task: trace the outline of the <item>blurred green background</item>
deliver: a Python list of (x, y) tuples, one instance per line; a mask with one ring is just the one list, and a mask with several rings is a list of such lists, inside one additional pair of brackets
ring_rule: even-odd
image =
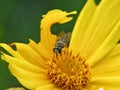
[[(48, 0), (0, 0), (0, 42), (3, 43), (8, 43), (17, 42), (28, 43), (28, 39), (30, 38), (37, 42), (39, 41), (39, 26), (41, 18), (42, 15), (45, 14), (50, 10), (55, 9), (61, 9), (65, 11), (70, 11), (77, 10), (78, 12), (78, 14), (76, 15), (74, 15), (74, 20), (73, 20), (70, 22), (63, 25), (59, 25), (57, 24), (52, 26), (53, 33), (57, 34), (58, 33), (62, 30), (68, 31), (72, 31), (74, 24), (78, 15), (85, 3), (87, 1), (85, 0)], [(17, 80), (11, 74), (8, 69), (8, 64), (4, 61), (0, 60), (0, 90), (5, 90), (6, 88), (15, 87), (21, 86)]]

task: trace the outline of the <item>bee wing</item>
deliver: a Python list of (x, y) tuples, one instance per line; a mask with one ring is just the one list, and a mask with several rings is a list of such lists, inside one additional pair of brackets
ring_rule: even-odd
[(71, 32), (67, 32), (69, 33), (66, 33), (66, 40), (69, 42), (71, 38)]
[(63, 31), (61, 31), (58, 35), (57, 40), (61, 40), (66, 41), (67, 44), (70, 40), (71, 38), (71, 32), (66, 33)]
[(56, 36), (61, 37), (64, 35), (66, 34), (64, 33), (66, 32), (62, 31)]
[(62, 30), (57, 36), (57, 40), (58, 40), (64, 36), (65, 34), (64, 30), (63, 32)]

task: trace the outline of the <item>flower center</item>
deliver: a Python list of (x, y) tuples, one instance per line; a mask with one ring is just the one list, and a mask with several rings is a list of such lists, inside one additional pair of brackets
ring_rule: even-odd
[(70, 51), (66, 48), (64, 48), (61, 53), (56, 55), (54, 52), (54, 54), (51, 61), (50, 62), (47, 67), (47, 71), (46, 76), (47, 74), (48, 79), (50, 79), (52, 83), (53, 83), (57, 86), (61, 88), (63, 88), (63, 90), (81, 90), (88, 87), (90, 75), (90, 69), (88, 65), (86, 63), (86, 59), (82, 58), (79, 54), (75, 56), (73, 54), (72, 56), (72, 51)]

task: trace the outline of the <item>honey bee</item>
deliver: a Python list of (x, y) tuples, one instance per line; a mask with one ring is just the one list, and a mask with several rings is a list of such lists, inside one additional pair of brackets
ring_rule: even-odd
[(55, 45), (53, 49), (53, 51), (57, 54), (61, 53), (61, 52), (64, 47), (68, 47), (70, 39), (71, 39), (71, 32), (65, 33), (63, 30), (61, 33), (60, 31), (60, 35), (59, 33), (55, 44)]

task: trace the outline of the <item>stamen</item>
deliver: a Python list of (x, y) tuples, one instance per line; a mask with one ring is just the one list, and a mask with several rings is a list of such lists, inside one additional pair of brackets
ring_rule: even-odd
[(49, 80), (57, 86), (63, 89), (64, 90), (81, 90), (87, 88), (89, 84), (90, 74), (90, 69), (87, 63), (86, 64), (86, 59), (85, 59), (78, 54), (76, 56), (72, 55), (72, 51), (70, 51), (66, 48), (64, 48), (61, 53), (57, 55), (54, 52), (52, 59), (49, 64), (48, 63), (46, 75)]

